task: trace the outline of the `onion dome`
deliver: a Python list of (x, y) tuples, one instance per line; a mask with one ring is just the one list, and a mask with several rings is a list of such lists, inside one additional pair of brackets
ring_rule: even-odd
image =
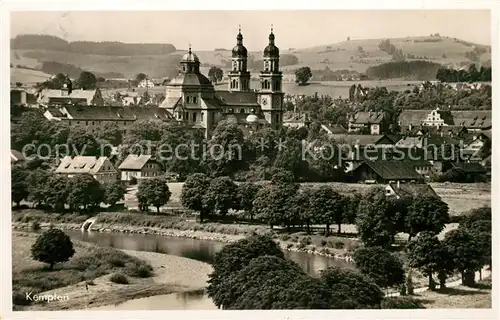
[(247, 49), (246, 48), (243, 44), (243, 37), (241, 33), (241, 27), (237, 36), (237, 44), (232, 50), (232, 57), (245, 57), (245, 59), (248, 55)]
[(189, 51), (182, 57), (181, 62), (181, 63), (185, 62), (186, 63), (192, 62), (197, 63), (201, 62), (200, 61), (197, 55), (193, 53), (192, 54), (191, 47), (189, 47)]
[(275, 38), (273, 31), (273, 29), (271, 26), (271, 32), (269, 35), (269, 44), (264, 50), (264, 57), (279, 57), (279, 48), (275, 46), (274, 42)]

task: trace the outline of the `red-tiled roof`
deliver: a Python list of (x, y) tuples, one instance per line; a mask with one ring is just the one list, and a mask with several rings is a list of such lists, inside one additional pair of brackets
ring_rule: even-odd
[(384, 180), (421, 180), (422, 176), (416, 172), (414, 166), (410, 163), (402, 161), (366, 161), (353, 171), (357, 171), (364, 166), (368, 166), (370, 168)]
[(383, 112), (357, 112), (351, 116), (350, 121), (355, 124), (377, 124), (382, 122), (384, 117), (384, 116)]

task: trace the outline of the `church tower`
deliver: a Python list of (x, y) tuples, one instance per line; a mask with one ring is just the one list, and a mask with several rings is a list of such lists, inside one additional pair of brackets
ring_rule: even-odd
[(260, 72), (259, 104), (261, 105), (261, 109), (266, 119), (271, 125), (274, 128), (278, 128), (281, 126), (283, 118), (283, 111), (282, 107), (283, 103), (282, 80), (282, 73), (279, 69), (279, 48), (275, 46), (275, 37), (273, 32), (273, 28), (271, 25), (271, 32), (269, 35), (269, 44), (264, 50), (263, 58), (264, 70)]
[(228, 74), (229, 78), (229, 91), (250, 91), (250, 73), (247, 69), (248, 54), (247, 50), (243, 44), (243, 37), (241, 33), (241, 26), (239, 32), (237, 36), (237, 42), (236, 46), (232, 50), (232, 63), (231, 70)]

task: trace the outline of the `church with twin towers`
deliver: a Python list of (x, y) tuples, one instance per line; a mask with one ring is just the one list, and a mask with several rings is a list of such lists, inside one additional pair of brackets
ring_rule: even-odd
[(227, 74), (229, 80), (227, 90), (215, 90), (214, 86), (208, 78), (200, 72), (200, 60), (190, 46), (189, 51), (181, 58), (179, 74), (170, 81), (166, 88), (166, 97), (160, 107), (166, 108), (170, 115), (178, 121), (196, 129), (203, 129), (206, 137), (210, 137), (217, 124), (223, 120), (229, 121), (237, 124), (246, 132), (251, 132), (268, 125), (276, 129), (282, 126), (283, 118), (283, 108), (282, 73), (279, 67), (280, 54), (279, 49), (275, 44), (275, 36), (271, 25), (271, 31), (268, 38), (268, 44), (263, 51), (263, 61), (262, 68), (258, 76), (259, 80), (258, 88), (251, 88), (251, 75), (248, 69), (248, 52), (243, 43), (243, 36), (240, 28), (236, 38), (236, 44), (232, 50), (231, 59), (231, 69)]

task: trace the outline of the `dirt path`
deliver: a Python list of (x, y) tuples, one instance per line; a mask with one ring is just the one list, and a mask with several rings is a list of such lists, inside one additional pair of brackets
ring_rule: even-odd
[(167, 294), (184, 291), (198, 290), (204, 288), (208, 279), (208, 274), (213, 270), (210, 265), (199, 261), (165, 254), (127, 250), (122, 250), (130, 255), (146, 261), (153, 267), (154, 276), (149, 278), (129, 278), (129, 284), (125, 285), (112, 283), (109, 279), (110, 275), (103, 276), (94, 280), (92, 285), (87, 286), (84, 281), (77, 284), (44, 292), (38, 295), (55, 295), (68, 298), (63, 301), (56, 301), (40, 304), (34, 304), (24, 310), (75, 310), (121, 303), (127, 300), (141, 298), (150, 296)]

